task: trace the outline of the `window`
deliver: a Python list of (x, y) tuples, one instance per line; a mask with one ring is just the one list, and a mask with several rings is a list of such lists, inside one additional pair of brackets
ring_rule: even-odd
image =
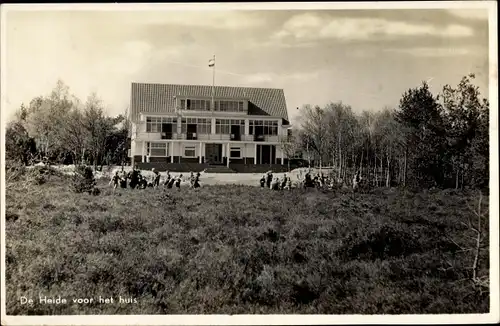
[[(185, 110), (198, 111), (211, 111), (211, 100), (207, 100), (203, 99), (204, 100), (194, 99), (180, 99), (180, 105), (181, 109)], [(214, 102), (214, 110), (224, 112), (244, 112), (244, 102), (242, 101), (219, 100)]]
[(153, 157), (162, 157), (167, 156), (167, 143), (152, 143), (148, 142), (147, 145), (147, 155)]
[(191, 110), (205, 111), (209, 109), (210, 107), (210, 102), (205, 100), (192, 100), (191, 103)]
[(216, 134), (230, 134), (230, 121), (232, 120), (226, 119), (216, 119)]
[(174, 125), (172, 129), (175, 133), (177, 129), (176, 125), (177, 123), (177, 118), (171, 117), (147, 117), (146, 120), (146, 132), (151, 133), (158, 133), (162, 132), (162, 124), (172, 124)]
[(243, 126), (243, 128), (245, 124), (245, 120), (233, 120), (235, 119), (231, 120), (231, 125), (236, 125)]
[(185, 146), (184, 149), (184, 157), (196, 157), (196, 150), (195, 146)]
[(197, 124), (197, 132), (200, 134), (210, 134), (211, 132), (211, 118), (198, 118)]
[(228, 112), (243, 112), (244, 110), (244, 105), (242, 101), (216, 101), (215, 104), (215, 111)]
[(183, 133), (187, 133), (187, 125), (190, 124), (195, 124), (197, 125), (196, 132), (199, 134), (210, 134), (211, 132), (211, 119), (209, 118), (183, 118), (181, 121), (181, 132)]
[(251, 135), (255, 134), (255, 130), (257, 126), (260, 130), (259, 134), (268, 135), (277, 135), (278, 133), (278, 121), (260, 120), (250, 120), (249, 123), (249, 134)]
[(180, 101), (180, 105), (181, 109), (195, 111), (206, 111), (210, 110), (210, 104), (211, 102), (207, 100), (191, 99), (181, 99)]
[(241, 149), (238, 147), (231, 147), (230, 150), (230, 158), (241, 158)]

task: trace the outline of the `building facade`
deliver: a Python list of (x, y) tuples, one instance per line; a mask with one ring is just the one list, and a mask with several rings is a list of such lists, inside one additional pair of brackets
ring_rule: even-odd
[[(242, 166), (259, 166), (266, 168), (286, 164), (287, 159), (281, 145), (287, 138), (290, 126), (284, 93), (282, 89), (215, 86), (158, 84), (132, 83), (130, 110), (130, 118), (132, 123), (130, 156), (133, 164), (146, 168), (153, 166), (162, 170), (171, 169), (176, 166), (189, 164), (190, 170), (201, 170), (210, 165), (222, 165), (241, 170)], [(214, 89), (214, 107), (212, 110), (212, 93)]]

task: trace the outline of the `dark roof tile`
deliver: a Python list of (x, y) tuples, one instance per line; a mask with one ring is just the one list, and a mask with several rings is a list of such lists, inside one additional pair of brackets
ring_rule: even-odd
[[(166, 84), (132, 83), (130, 110), (132, 121), (138, 121), (140, 112), (162, 113), (171, 112), (175, 112), (175, 101), (174, 96), (211, 97), (212, 93), (212, 86), (204, 85), (186, 85)], [(283, 118), (288, 123), (288, 115), (284, 93), (283, 89), (221, 86), (215, 86), (215, 97), (226, 98), (249, 99), (249, 115), (266, 115)]]

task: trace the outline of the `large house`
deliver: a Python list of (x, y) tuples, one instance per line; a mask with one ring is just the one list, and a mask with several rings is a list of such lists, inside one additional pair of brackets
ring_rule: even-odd
[(212, 165), (226, 166), (236, 171), (263, 171), (270, 168), (276, 169), (283, 168), (287, 163), (281, 144), (286, 140), (290, 126), (284, 93), (282, 89), (195, 85), (132, 83), (130, 110), (130, 117), (132, 125), (130, 156), (133, 164), (145, 169), (155, 167), (161, 170), (186, 170), (186, 166), (193, 171), (200, 171)]

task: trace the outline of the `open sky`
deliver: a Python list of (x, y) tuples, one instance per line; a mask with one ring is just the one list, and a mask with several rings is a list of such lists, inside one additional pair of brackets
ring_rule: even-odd
[(4, 60), (5, 101), (4, 117), (10, 116), (23, 102), (27, 104), (35, 96), (48, 94), (59, 78), (63, 80), (74, 94), (83, 100), (93, 91), (104, 101), (109, 114), (121, 114), (129, 104), (131, 82), (194, 84), (212, 84), (212, 71), (207, 61), (216, 54), (216, 85), (284, 88), (291, 121), (302, 104), (324, 105), (330, 101), (341, 101), (352, 106), (355, 111), (378, 110), (386, 106), (396, 106), (403, 92), (429, 79), (433, 91), (439, 91), (444, 84), (456, 85), (465, 74), (476, 72), (476, 82), (486, 97), (488, 92), (488, 11), (479, 9), (315, 10), (213, 11), (214, 7), (224, 9), (223, 4), (216, 4), (211, 11), (116, 11), (76, 11), (19, 11), (12, 8), (5, 11)]

